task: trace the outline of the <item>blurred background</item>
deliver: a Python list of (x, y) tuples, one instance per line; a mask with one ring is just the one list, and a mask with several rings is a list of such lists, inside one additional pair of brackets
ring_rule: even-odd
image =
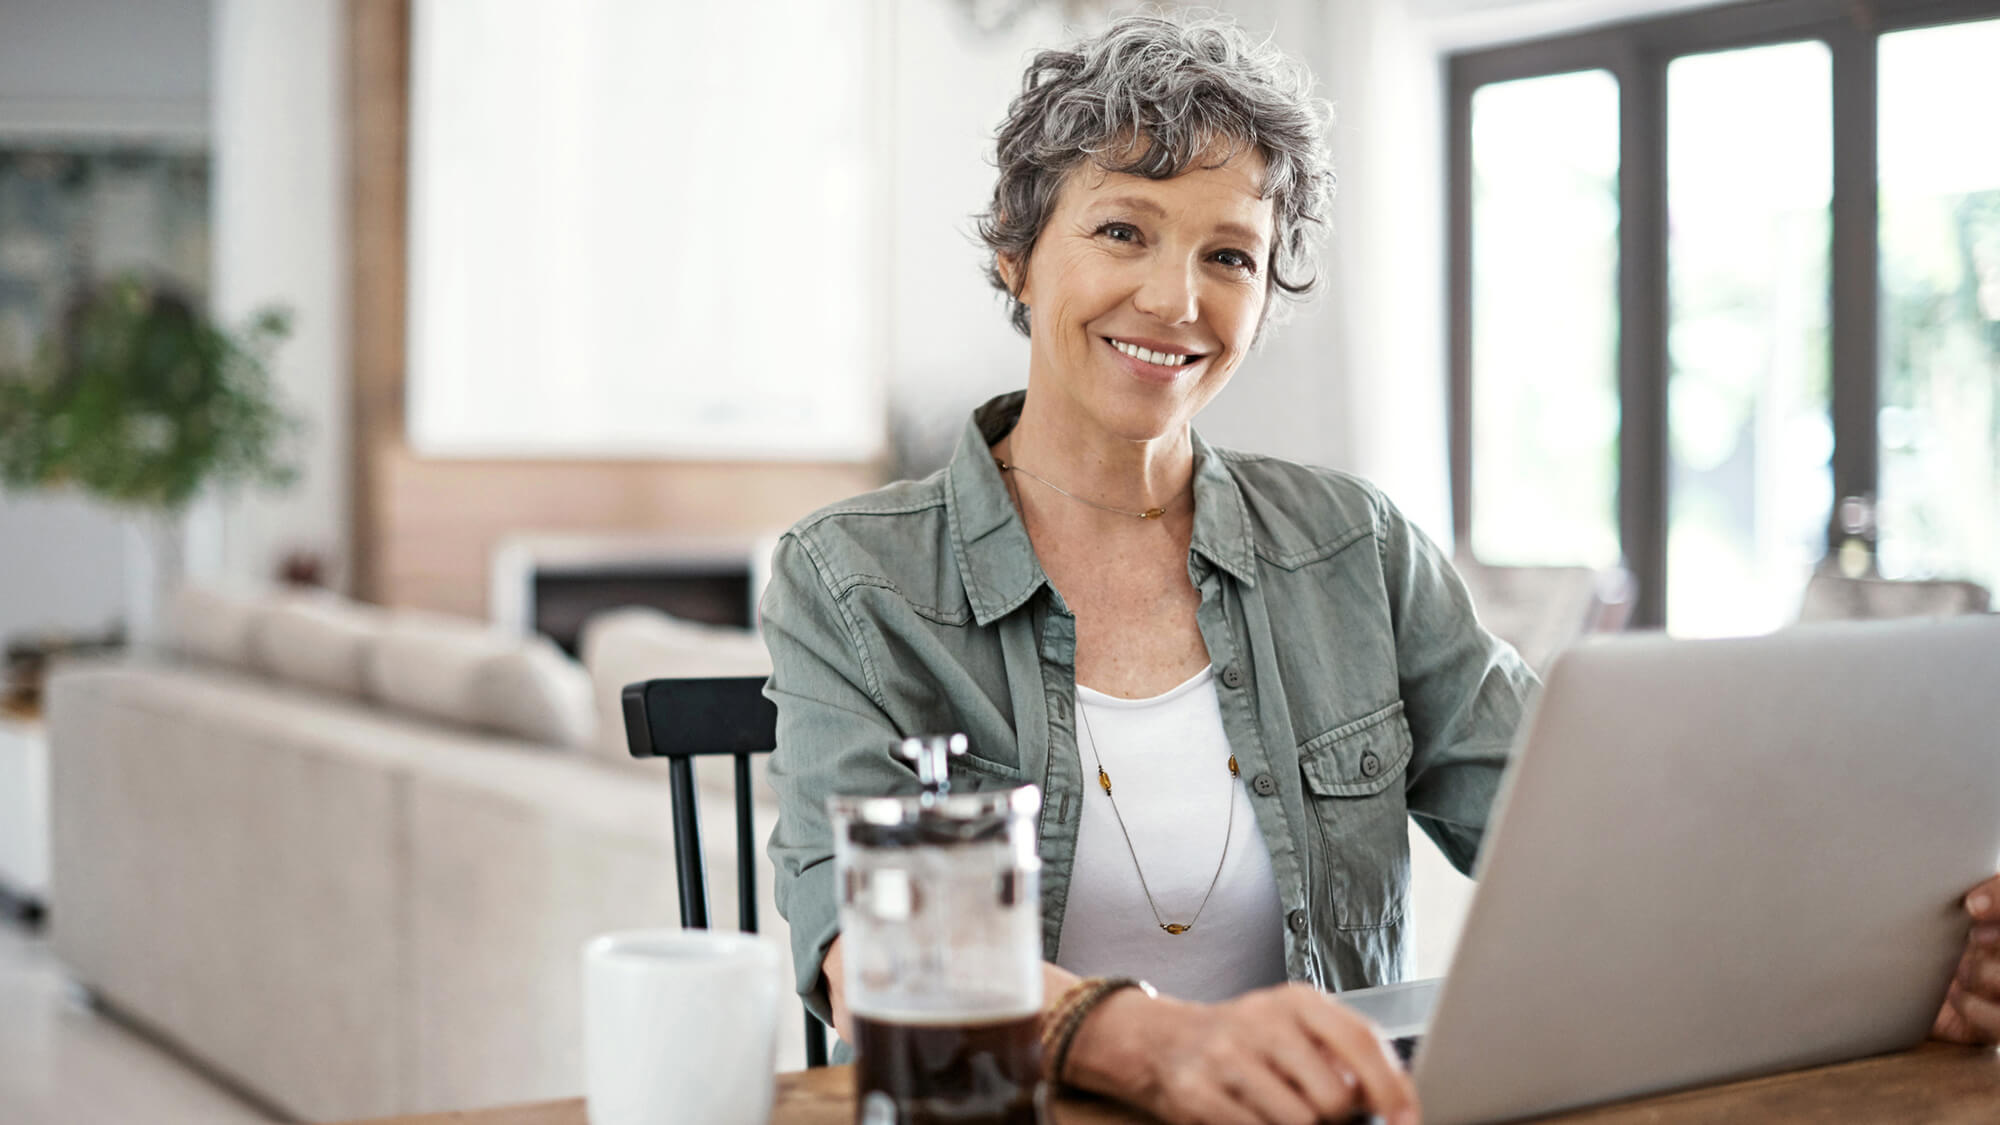
[[(772, 537), (819, 505), (944, 464), (972, 405), (1024, 383), (1027, 351), (984, 279), (972, 219), (990, 197), (992, 136), (1030, 56), (1129, 7), (1098, 0), (0, 0), (0, 636), (9, 658), (0, 734), (0, 896), (26, 926), (0, 929), (0, 1006), (42, 1021), (0, 1025), (0, 1119), (58, 1121), (285, 1116), (324, 1120), (575, 1093), (574, 944), (600, 929), (674, 921), (662, 779), (625, 759), (617, 688), (648, 676), (758, 673), (754, 604)], [(2000, 94), (2000, 0), (1229, 0), (1212, 6), (1306, 62), (1332, 105), (1340, 185), (1315, 296), (1269, 338), (1197, 424), (1211, 441), (1364, 474), (1454, 553), (1486, 621), (1541, 666), (1589, 630), (1658, 626), (1688, 637), (1762, 632), (1808, 618), (1986, 610), (2000, 578), (2000, 151), (1989, 116)], [(1465, 889), (1419, 841), (1412, 930), (1416, 972), (1443, 971)]]

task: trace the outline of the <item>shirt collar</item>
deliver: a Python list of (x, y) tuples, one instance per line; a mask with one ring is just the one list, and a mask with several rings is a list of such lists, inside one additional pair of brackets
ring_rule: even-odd
[[(1026, 395), (1018, 391), (993, 398), (972, 412), (947, 471), (946, 502), (956, 560), (977, 622), (986, 626), (1023, 605), (1047, 580), (1034, 554), (1032, 544), (991, 454), (991, 445), (1015, 427)], [(1196, 514), (1190, 550), (1247, 584), (1255, 584), (1254, 556), (1245, 501), (1224, 459), (1196, 433), (1191, 435), (1194, 457), (1193, 487)]]

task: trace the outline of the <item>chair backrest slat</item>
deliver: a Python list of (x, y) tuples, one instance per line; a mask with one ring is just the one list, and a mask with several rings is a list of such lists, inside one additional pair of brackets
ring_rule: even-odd
[(683, 757), (669, 759), (668, 764), (672, 801), (672, 816), (675, 845), (675, 856), (681, 923), (684, 928), (709, 928), (709, 906), (699, 824), (699, 804), (696, 793), (691, 760)]
[(747, 752), (734, 755), (734, 791), (737, 835), (739, 924), (742, 932), (757, 932), (757, 883), (754, 859), (756, 847), (751, 796), (750, 760)]
[[(733, 756), (740, 930), (749, 934), (757, 931), (756, 833), (754, 827), (750, 758), (775, 747), (776, 707), (764, 694), (762, 676), (694, 679), (662, 679), (627, 685), (620, 694), (629, 751), (633, 757), (668, 759), (680, 910), (684, 928), (706, 928), (709, 924), (709, 907), (693, 762), (696, 757), (724, 755)], [(804, 1015), (808, 1067), (827, 1065), (826, 1029), (810, 1011)]]

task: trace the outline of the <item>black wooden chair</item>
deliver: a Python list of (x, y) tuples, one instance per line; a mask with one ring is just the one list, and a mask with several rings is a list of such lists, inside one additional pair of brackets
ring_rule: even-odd
[[(695, 757), (728, 755), (734, 758), (734, 794), (738, 874), (739, 929), (746, 933), (757, 933), (756, 838), (753, 825), (750, 762), (752, 755), (770, 752), (775, 746), (776, 707), (762, 694), (762, 676), (700, 679), (661, 679), (626, 685), (621, 695), (629, 751), (634, 758), (666, 758), (669, 770), (681, 924), (687, 928), (709, 928), (709, 903), (693, 764)], [(825, 1026), (809, 1011), (804, 1014), (806, 1055), (809, 1068), (827, 1065)]]

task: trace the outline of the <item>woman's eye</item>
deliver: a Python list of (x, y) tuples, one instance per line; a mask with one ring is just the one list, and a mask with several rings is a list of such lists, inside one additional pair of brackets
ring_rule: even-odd
[(1215, 256), (1217, 260), (1232, 269), (1254, 272), (1256, 263), (1247, 255), (1239, 251), (1226, 250), (1220, 252)]
[(1106, 224), (1099, 228), (1099, 233), (1120, 242), (1134, 242), (1138, 240), (1138, 232), (1135, 228), (1128, 224), (1114, 222)]

